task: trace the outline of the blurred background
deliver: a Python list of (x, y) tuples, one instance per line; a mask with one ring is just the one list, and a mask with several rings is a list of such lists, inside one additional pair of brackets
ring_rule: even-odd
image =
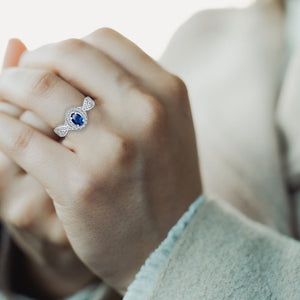
[(86, 0), (82, 1), (72, 0), (53, 0), (49, 1), (31, 0), (11, 0), (7, 1), (1, 0), (0, 5), (0, 64), (2, 65), (3, 58), (7, 42), (11, 37), (20, 38), (31, 50), (49, 42), (53, 42), (72, 37), (79, 38), (91, 32), (100, 27), (110, 27), (117, 30), (136, 43), (145, 51), (154, 58), (159, 58), (173, 33), (182, 23), (199, 10), (209, 7), (244, 6), (254, 1), (248, 0), (154, 0), (150, 1), (136, 0)]

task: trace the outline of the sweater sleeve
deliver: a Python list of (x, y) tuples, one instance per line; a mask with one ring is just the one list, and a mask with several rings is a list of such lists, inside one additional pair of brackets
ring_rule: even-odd
[[(175, 245), (177, 240), (204, 200), (204, 196), (199, 196), (190, 206), (189, 208), (176, 223), (169, 232), (165, 240), (160, 245), (148, 258), (145, 263), (141, 268), (132, 284), (129, 287), (128, 291), (123, 299), (126, 300), (134, 300), (138, 299), (140, 300), (147, 299), (160, 272), (165, 261)], [(92, 284), (72, 295), (64, 300), (79, 300), (98, 299), (102, 299), (107, 292), (104, 286), (97, 284)], [(14, 294), (14, 299), (19, 300), (35, 300), (31, 298), (22, 295), (18, 295)], [(0, 294), (0, 300), (3, 298)]]
[(140, 270), (136, 275), (135, 279), (128, 288), (127, 292), (123, 299), (126, 300), (134, 300), (138, 299), (141, 300), (148, 299), (150, 293), (164, 264), (175, 245), (178, 239), (184, 231), (187, 225), (193, 217), (200, 206), (204, 201), (204, 196), (200, 196), (190, 205), (189, 209), (188, 209), (171, 229), (166, 237), (155, 251), (153, 251), (143, 265)]
[(188, 300), (199, 299), (212, 300), (219, 299), (242, 300), (249, 299), (262, 300), (283, 299), (296, 300), (300, 299), (300, 242), (285, 236), (259, 223), (252, 221), (224, 201), (207, 198), (188, 225), (165, 262), (149, 294), (148, 300)]

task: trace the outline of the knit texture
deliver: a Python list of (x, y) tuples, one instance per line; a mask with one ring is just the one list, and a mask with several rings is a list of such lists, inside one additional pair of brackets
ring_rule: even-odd
[(188, 225), (184, 233), (179, 239), (167, 260), (162, 271), (157, 279), (151, 295), (146, 299), (151, 300), (192, 300), (196, 299), (215, 300), (282, 300), (300, 300), (300, 243), (283, 235), (277, 233), (269, 228), (249, 219), (225, 202), (207, 197), (206, 200)]
[(123, 299), (124, 300), (137, 300), (135, 299), (143, 300), (148, 298), (163, 267), (168, 257), (172, 251), (178, 239), (184, 231), (187, 225), (193, 217), (198, 209), (204, 201), (204, 196), (200, 196), (190, 205), (189, 209), (188, 209), (171, 229), (166, 237), (155, 251), (153, 251), (143, 265), (140, 270), (136, 275), (135, 279), (132, 283), (128, 288), (127, 292)]

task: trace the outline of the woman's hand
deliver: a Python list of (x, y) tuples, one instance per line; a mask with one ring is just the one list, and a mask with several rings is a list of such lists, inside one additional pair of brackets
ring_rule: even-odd
[(53, 128), (63, 123), (64, 112), (70, 107), (81, 106), (85, 95), (91, 96), (97, 103), (88, 113), (89, 123), (83, 131), (72, 131), (59, 143), (29, 126), (5, 114), (0, 114), (0, 148), (27, 172), (35, 177), (46, 190), (51, 198), (69, 239), (77, 254), (92, 271), (123, 294), (144, 261), (166, 236), (169, 230), (201, 192), (201, 186), (194, 130), (188, 97), (185, 86), (180, 79), (164, 70), (132, 43), (114, 31), (102, 28), (82, 40), (73, 39), (50, 45), (22, 55), (19, 68), (11, 68), (0, 76), (0, 96), (25, 109), (32, 111)]
[[(55, 212), (53, 203), (39, 182), (30, 175), (26, 173), (5, 155), (0, 152), (0, 193), (1, 197), (0, 210), (1, 219), (5, 224), (15, 242), (24, 254), (22, 258), (22, 266), (18, 266), (19, 271), (26, 274), (24, 280), (34, 295), (40, 295), (47, 294), (48, 297), (58, 297), (67, 296), (79, 290), (93, 278), (93, 274), (85, 267), (74, 252), (69, 243), (62, 225)], [(53, 129), (32, 113), (24, 110), (12, 104), (3, 101), (3, 98), (0, 103), (0, 111), (5, 112), (10, 115), (15, 117), (37, 129), (50, 137), (54, 138)], [(19, 57), (26, 48), (19, 40), (11, 40), (8, 47), (6, 57), (4, 63), (4, 67), (16, 66), (18, 62)]]

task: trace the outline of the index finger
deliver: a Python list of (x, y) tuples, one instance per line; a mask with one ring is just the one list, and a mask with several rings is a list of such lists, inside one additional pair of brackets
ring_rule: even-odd
[(66, 194), (66, 187), (65, 180), (72, 183), (71, 177), (74, 166), (78, 165), (76, 154), (59, 143), (46, 136), (30, 126), (4, 113), (0, 112), (0, 150), (2, 151), (28, 173), (34, 177), (42, 184), (49, 194), (51, 198), (58, 200)]

